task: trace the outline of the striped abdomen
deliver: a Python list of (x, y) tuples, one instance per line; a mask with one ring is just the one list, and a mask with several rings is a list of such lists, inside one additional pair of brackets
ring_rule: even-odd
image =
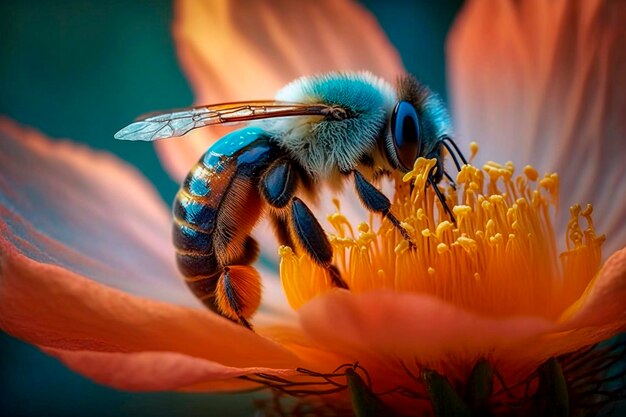
[(192, 168), (175, 198), (173, 210), (174, 220), (173, 236), (178, 266), (191, 290), (211, 309), (236, 321), (245, 321), (256, 309), (260, 301), (260, 285), (257, 271), (249, 265), (257, 257), (257, 243), (248, 235), (261, 214), (262, 202), (258, 189), (258, 180), (274, 156), (275, 150), (262, 130), (254, 128), (246, 128), (232, 133), (221, 139), (205, 153), (198, 163)]

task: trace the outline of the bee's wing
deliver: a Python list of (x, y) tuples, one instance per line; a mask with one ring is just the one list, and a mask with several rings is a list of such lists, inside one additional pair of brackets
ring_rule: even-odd
[(248, 101), (246, 102), (234, 102), (211, 105), (184, 108), (160, 112), (149, 113), (141, 116), (134, 122), (120, 130), (114, 135), (115, 139), (137, 141), (151, 141), (159, 139), (181, 136), (193, 129), (210, 125), (241, 122), (251, 120), (292, 116), (318, 115), (323, 116), (330, 114), (337, 108), (326, 104), (313, 104), (291, 103), (272, 101)]

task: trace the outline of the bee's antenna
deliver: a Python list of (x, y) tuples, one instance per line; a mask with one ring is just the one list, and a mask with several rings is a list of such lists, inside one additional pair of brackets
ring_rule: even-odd
[(444, 170), (443, 172), (445, 177), (446, 177), (450, 184), (453, 190), (456, 190), (456, 183), (449, 173), (448, 172)]
[(461, 169), (461, 166), (457, 157), (452, 148), (447, 143), (442, 140), (441, 142), (445, 148), (446, 148), (458, 171), (462, 170)]
[(455, 225), (456, 221), (454, 216), (448, 205), (444, 195), (443, 194), (433, 179), (433, 170), (437, 167), (433, 167), (429, 172), (428, 176), (427, 185), (430, 185), (433, 189), (436, 195), (440, 201), (443, 207), (445, 212), (449, 215)]
[(469, 164), (468, 163), (462, 152), (460, 150), (454, 141), (448, 136), (442, 136), (441, 141), (449, 152), (455, 161), (455, 163), (460, 172), (460, 166), (453, 153), (452, 150), (449, 145), (453, 145), (452, 146), (456, 152), (456, 153), (463, 163), (465, 165)]

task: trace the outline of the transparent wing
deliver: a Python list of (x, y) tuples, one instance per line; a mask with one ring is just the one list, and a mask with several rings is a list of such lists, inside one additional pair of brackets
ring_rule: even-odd
[(216, 124), (235, 123), (252, 120), (281, 117), (315, 115), (326, 116), (330, 115), (335, 118), (343, 118), (345, 111), (338, 107), (326, 104), (312, 104), (290, 103), (271, 101), (251, 101), (247, 102), (234, 102), (203, 106), (185, 108), (146, 114), (141, 116), (134, 122), (120, 130), (114, 135), (115, 139), (137, 141), (150, 141), (172, 137), (181, 136), (193, 129)]

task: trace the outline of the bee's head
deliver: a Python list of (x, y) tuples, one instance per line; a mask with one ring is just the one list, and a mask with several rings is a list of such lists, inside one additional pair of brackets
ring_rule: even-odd
[(391, 114), (384, 144), (384, 152), (389, 163), (393, 168), (406, 173), (413, 168), (415, 160), (419, 157), (432, 157), (441, 139), (452, 134), (448, 113), (440, 98), (428, 88), (416, 80), (413, 76), (408, 75), (400, 78), (397, 85), (398, 101)]

